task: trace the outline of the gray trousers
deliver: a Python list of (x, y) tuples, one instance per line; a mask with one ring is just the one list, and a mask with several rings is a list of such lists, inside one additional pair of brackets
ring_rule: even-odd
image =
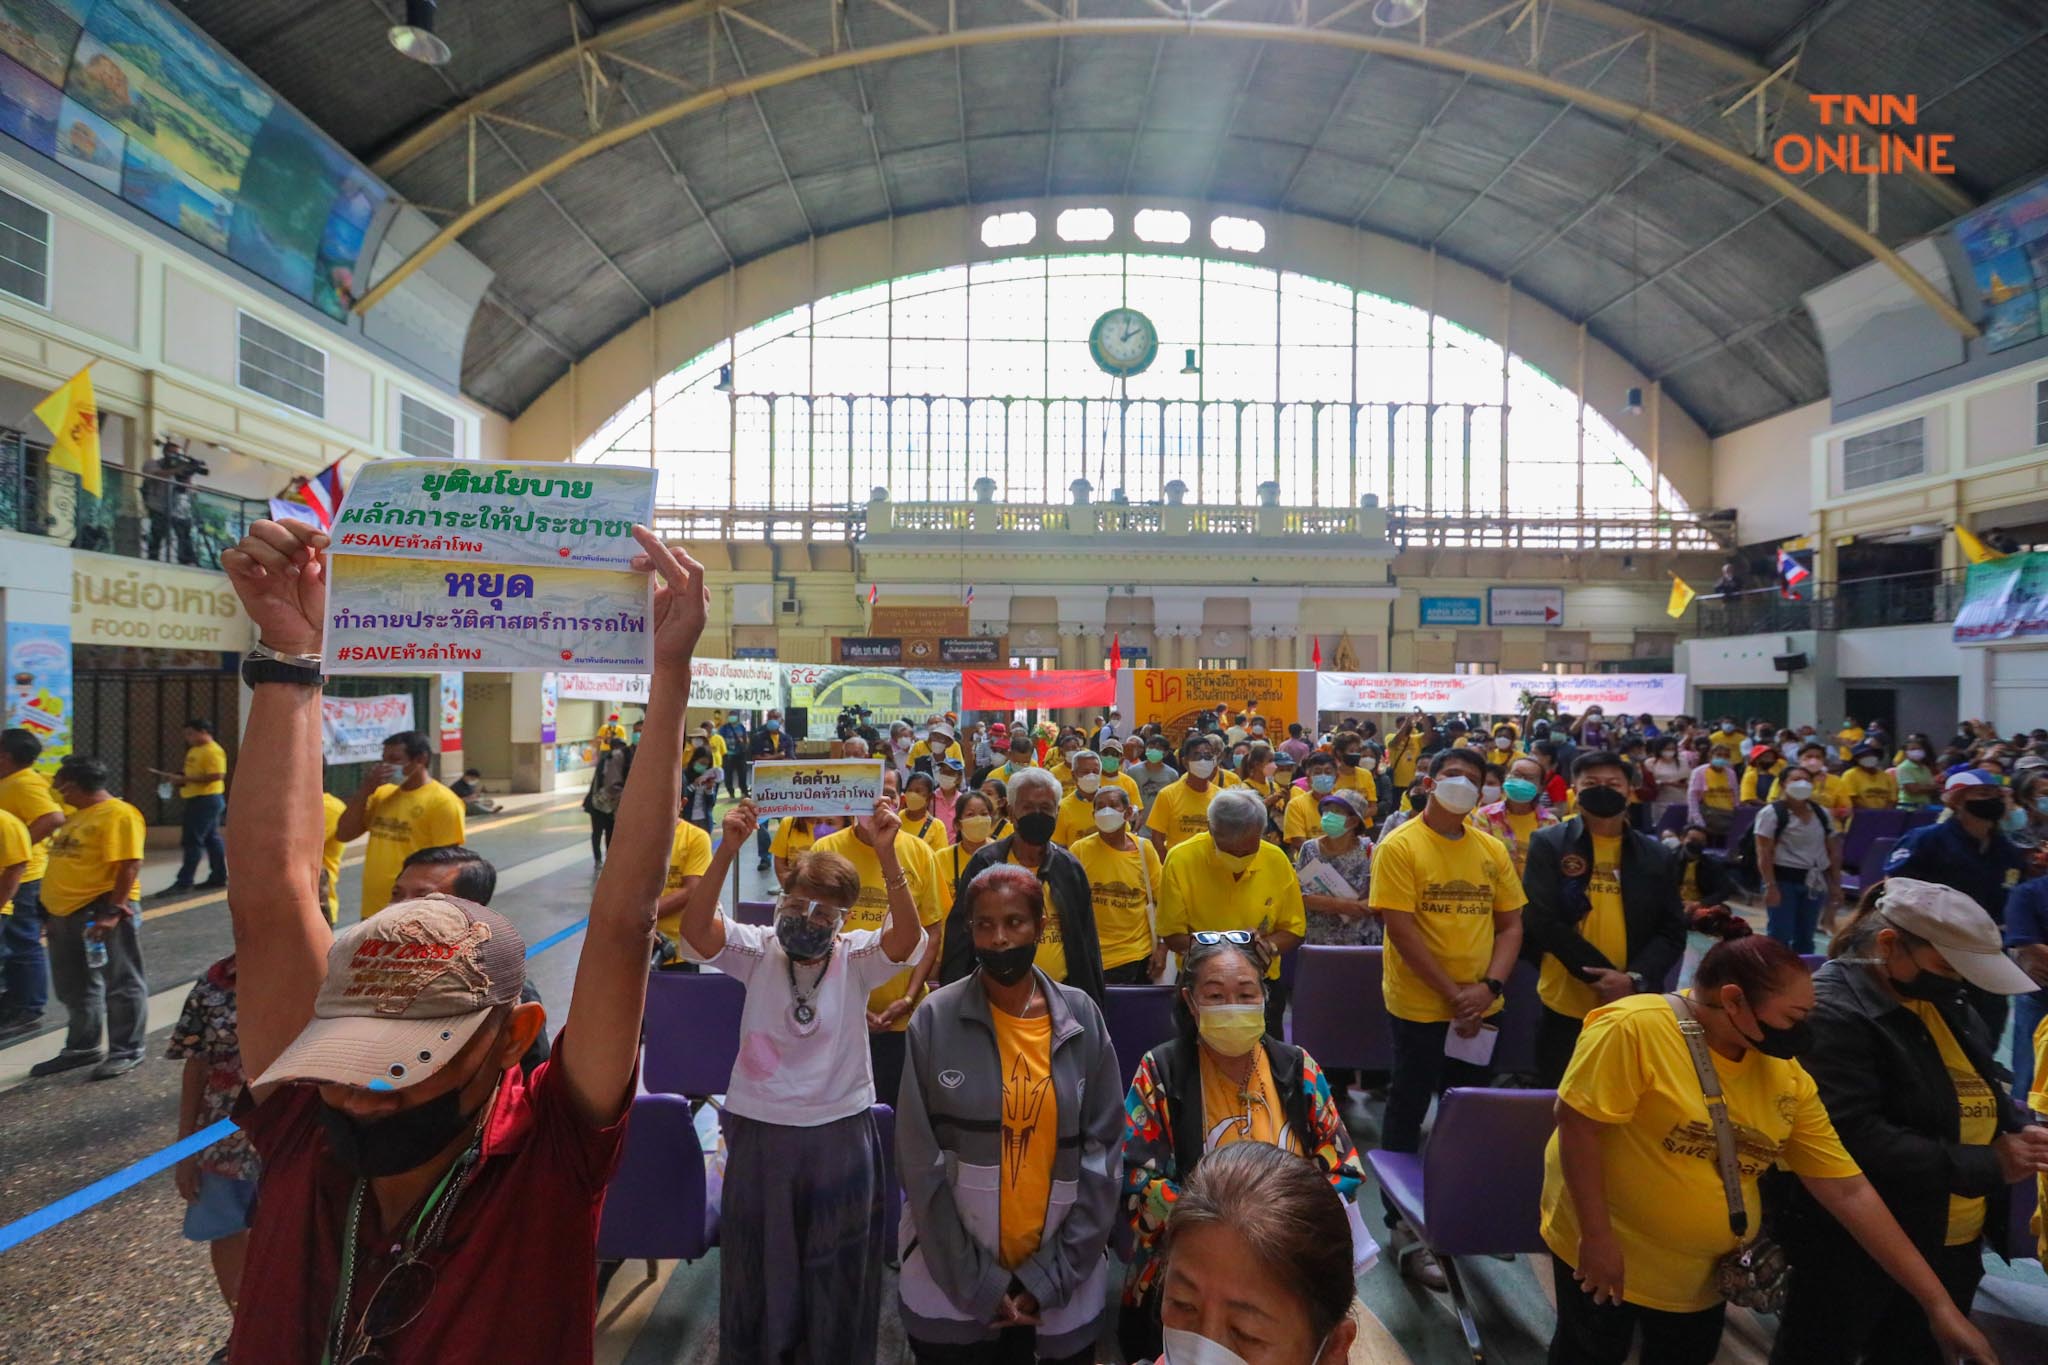
[(51, 981), (56, 994), (69, 1014), (65, 1051), (75, 1053), (98, 1052), (104, 1024), (109, 1057), (140, 1057), (144, 1051), (147, 1031), (148, 993), (139, 941), (139, 918), (132, 914), (125, 917), (106, 935), (107, 963), (103, 968), (87, 967), (85, 931), (94, 907), (85, 907), (69, 915), (47, 915), (46, 930)]

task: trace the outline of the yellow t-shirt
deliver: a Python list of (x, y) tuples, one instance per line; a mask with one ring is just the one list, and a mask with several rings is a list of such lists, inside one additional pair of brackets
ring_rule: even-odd
[(1404, 789), (1413, 783), (1422, 744), (1419, 734), (1412, 730), (1397, 743), (1390, 742), (1383, 759), (1390, 767), (1395, 786)]
[[(181, 796), (188, 797), (224, 794), (225, 788), (225, 774), (228, 766), (224, 749), (215, 741), (210, 739), (188, 748), (184, 757), (183, 771), (188, 780), (182, 784)], [(217, 773), (223, 775), (210, 781), (194, 782), (189, 780), (196, 774)]]
[(1746, 753), (1750, 741), (1742, 732), (1717, 729), (1708, 735), (1710, 745), (1726, 745), (1734, 754)]
[(1090, 885), (1094, 917), (1105, 970), (1150, 957), (1154, 944), (1147, 889), (1151, 889), (1151, 900), (1155, 902), (1163, 880), (1163, 865), (1155, 846), (1147, 839), (1133, 836), (1134, 847), (1127, 851), (1110, 847), (1097, 832), (1077, 840), (1069, 850), (1081, 865)]
[[(1627, 950), (1626, 929), (1618, 877), (1621, 837), (1593, 836), (1593, 866), (1588, 886), (1591, 909), (1578, 927), (1581, 936), (1618, 969), (1625, 968)], [(1568, 969), (1559, 958), (1545, 953), (1540, 964), (1538, 995), (1543, 1004), (1559, 1014), (1581, 1019), (1600, 1002), (1589, 984)]]
[(958, 881), (975, 855), (985, 844), (969, 847), (957, 841), (935, 855), (935, 865), (937, 869), (940, 899), (945, 914), (950, 915), (955, 903)]
[(1882, 769), (1871, 771), (1858, 767), (1852, 767), (1834, 779), (1835, 789), (1833, 794), (1842, 804), (1854, 809), (1893, 809), (1898, 799), (1897, 780), (1893, 774)]
[[(1997, 1102), (1987, 1084), (1971, 1063), (1937, 1009), (1929, 1001), (1907, 1000), (1904, 1005), (1917, 1016), (1936, 1044), (1945, 1067), (1957, 1091), (1960, 1122), (1958, 1142), (1967, 1145), (1990, 1145), (1997, 1136)], [(1983, 1197), (1950, 1196), (1945, 1246), (1956, 1246), (1974, 1241), (1983, 1231), (1987, 1202)]]
[[(1518, 877), (1525, 869), (1530, 839), (1540, 826), (1536, 807), (1532, 806), (1529, 811), (1519, 813), (1506, 807), (1501, 812), (1513, 837), (1513, 843), (1503, 840)], [(1493, 833), (1487, 817), (1476, 806), (1467, 821), (1482, 832)]]
[[(1046, 973), (1052, 980), (1064, 983), (1067, 979), (1067, 962), (1064, 946), (1063, 925), (1052, 897), (1049, 885), (1041, 881), (1042, 897), (1042, 926), (1040, 939), (1033, 960), (1035, 966)], [(1016, 856), (1013, 842), (1011, 854), (1005, 860), (1009, 866), (1024, 866)], [(1026, 868), (1033, 873), (1037, 876), (1037, 869)]]
[(1854, 747), (1865, 739), (1866, 733), (1862, 727), (1850, 726), (1838, 732), (1836, 736), (1838, 743), (1838, 756), (1845, 761), (1851, 759)]
[(1312, 791), (1296, 788), (1290, 792), (1282, 818), (1282, 838), (1291, 845), (1321, 835), (1320, 818), (1320, 796)]
[(1340, 764), (1337, 770), (1334, 790), (1357, 790), (1365, 796), (1368, 802), (1377, 802), (1377, 784), (1374, 774), (1363, 765), (1347, 769)]
[(1003, 1083), (1002, 1141), (999, 1174), (999, 1262), (1012, 1270), (1036, 1253), (1043, 1234), (1058, 1142), (1057, 1100), (1051, 1077), (1051, 1020), (1049, 1012), (1028, 1019), (1014, 1016), (991, 1004), (990, 1015), (993, 1022)]
[(42, 890), (44, 911), (52, 916), (67, 916), (114, 890), (113, 864), (143, 858), (145, 835), (144, 818), (134, 806), (116, 798), (109, 798), (70, 813), (65, 824), (50, 837), (49, 860)]
[[(671, 855), (664, 880), (663, 895), (682, 891), (685, 879), (702, 876), (709, 866), (712, 850), (710, 836), (701, 828), (687, 821), (678, 821), (672, 843)], [(658, 920), (658, 931), (668, 939), (679, 940), (682, 909), (678, 907)]]
[(908, 761), (913, 767), (920, 759), (931, 758), (935, 769), (938, 760), (950, 755), (957, 758), (962, 757), (960, 747), (957, 741), (941, 746), (935, 747), (930, 739), (915, 742), (908, 753)]
[(950, 845), (950, 839), (944, 823), (927, 803), (925, 810), (914, 814), (904, 810), (900, 816), (903, 829), (917, 837), (935, 854), (944, 852)]
[(1146, 818), (1146, 829), (1161, 832), (1169, 851), (1188, 839), (1208, 833), (1207, 809), (1215, 794), (1223, 788), (1221, 782), (1213, 780), (1198, 792), (1182, 777), (1159, 791)]
[(601, 725), (596, 737), (597, 742), (601, 744), (608, 739), (615, 739), (621, 741), (627, 741), (627, 732), (624, 725), (616, 721), (609, 721)]
[[(1598, 1123), (1606, 1202), (1624, 1260), (1624, 1302), (1666, 1312), (1691, 1313), (1720, 1304), (1714, 1281), (1715, 1261), (1737, 1245), (1720, 1177), (1714, 1131), (1690, 1053), (1666, 996), (1647, 993), (1603, 1006), (1590, 1013), (1559, 1090), (1559, 1100)], [(1751, 1049), (1739, 1062), (1711, 1054), (1735, 1131), (1744, 1199), (1752, 1232), (1763, 1217), (1757, 1175), (1779, 1162), (1801, 1177), (1845, 1179), (1861, 1172), (1839, 1141), (1812, 1079), (1797, 1062), (1771, 1058)], [(1558, 1139), (1553, 1134), (1546, 1148), (1541, 1233), (1548, 1246), (1569, 1264), (1579, 1261), (1577, 1213), (1564, 1182)]]
[[(850, 826), (818, 840), (814, 848), (838, 853), (853, 863), (860, 876), (861, 888), (858, 899), (842, 926), (842, 933), (884, 929), (889, 917), (888, 897), (875, 849), (860, 839), (858, 830)], [(906, 830), (899, 830), (893, 845), (920, 923), (929, 930), (942, 922), (944, 914), (937, 887), (937, 870), (930, 846)], [(869, 995), (867, 1009), (876, 1014), (906, 994), (914, 961)], [(896, 1024), (896, 1031), (907, 1031), (908, 1017)]]
[(447, 786), (431, 779), (410, 792), (394, 784), (383, 784), (372, 793), (364, 806), (368, 837), (362, 875), (361, 918), (369, 918), (390, 903), (393, 885), (408, 855), (423, 848), (463, 844), (465, 835), (464, 804)]
[[(1527, 901), (1505, 846), (1491, 835), (1466, 825), (1458, 839), (1448, 839), (1432, 830), (1419, 815), (1402, 823), (1375, 847), (1370, 900), (1375, 910), (1413, 914), (1433, 957), (1455, 983), (1478, 982), (1487, 972), (1495, 943), (1494, 914), (1519, 911)], [(1451, 1006), (1406, 965), (1390, 935), (1383, 952), (1383, 994), (1389, 1014), (1413, 1022), (1442, 1022), (1455, 1017)], [(1497, 1013), (1505, 1002), (1497, 998), (1486, 1012)]]
[(324, 912), (331, 925), (338, 924), (339, 905), (338, 884), (344, 845), (337, 835), (339, 819), (346, 809), (346, 803), (333, 794), (322, 792), (323, 818), (322, 878), (321, 895)]
[[(20, 864), (25, 870), (31, 856), (32, 847), (26, 825), (10, 813), (0, 810), (0, 874)], [(11, 897), (4, 905), (0, 905), (0, 915), (11, 915), (13, 906)]]
[(813, 847), (819, 841), (808, 820), (798, 817), (786, 817), (779, 820), (770, 842), (771, 856), (792, 862)]
[(1274, 1082), (1265, 1048), (1255, 1048), (1253, 1070), (1242, 1089), (1223, 1071), (1206, 1048), (1198, 1048), (1204, 1110), (1203, 1123), (1205, 1153), (1240, 1142), (1260, 1142), (1303, 1155), (1300, 1142), (1288, 1127), (1285, 1109)]
[[(1173, 848), (1164, 863), (1159, 893), (1158, 932), (1162, 938), (1199, 931), (1245, 930), (1289, 933), (1305, 938), (1306, 918), (1298, 877), (1285, 851), (1263, 841), (1240, 870), (1234, 870), (1229, 859), (1215, 847), (1213, 836), (1206, 831)], [(1277, 959), (1269, 966), (1268, 979), (1278, 979), (1281, 965)]]
[(710, 752), (714, 768), (722, 768), (727, 751), (727, 745), (724, 739), (714, 731), (710, 736), (700, 736), (699, 741)]
[(1732, 811), (1736, 803), (1736, 789), (1729, 769), (1716, 769), (1710, 767), (1704, 780), (1700, 803), (1703, 808), (1707, 808)]
[[(2032, 1045), (2035, 1061), (2031, 1091), (2028, 1096), (2028, 1107), (2036, 1113), (2048, 1113), (2048, 1017), (2044, 1019), (2033, 1034)], [(2030, 1224), (2037, 1237), (2039, 1258), (2048, 1263), (2048, 1171), (2037, 1176), (2037, 1205)]]
[[(63, 814), (63, 808), (53, 795), (48, 777), (33, 768), (25, 768), (0, 778), (0, 808), (28, 826), (52, 813)], [(45, 876), (51, 835), (32, 845), (23, 881), (34, 881)]]
[[(1060, 802), (1053, 841), (1063, 847), (1071, 848), (1074, 843), (1095, 833), (1093, 797), (1076, 789)], [(1135, 821), (1142, 807), (1134, 782), (1120, 774), (1113, 777), (1104, 777), (1102, 786), (1125, 790), (1129, 803), (1126, 819)]]
[(1073, 793), (1075, 789), (1075, 780), (1068, 763), (1061, 759), (1056, 758), (1047, 765), (1048, 770), (1060, 783), (1064, 797)]

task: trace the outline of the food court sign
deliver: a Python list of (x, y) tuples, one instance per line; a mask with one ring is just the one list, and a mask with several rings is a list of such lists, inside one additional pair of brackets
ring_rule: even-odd
[(239, 652), (250, 646), (250, 628), (225, 577), (220, 573), (74, 551), (72, 575), (72, 643), (167, 649), (200, 649)]

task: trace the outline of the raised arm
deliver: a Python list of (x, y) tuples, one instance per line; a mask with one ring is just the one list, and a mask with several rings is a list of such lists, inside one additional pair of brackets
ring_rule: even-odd
[(572, 1096), (587, 1122), (605, 1126), (617, 1120), (629, 1100), (646, 992), (649, 952), (677, 818), (676, 801), (682, 766), (684, 715), (690, 688), (690, 662), (709, 612), (703, 567), (685, 553), (666, 546), (648, 529), (636, 525), (632, 531), (642, 550), (632, 567), (659, 575), (653, 606), (653, 669), (641, 746), (620, 799), (611, 851), (594, 892), (584, 944), (578, 966), (568, 1027), (563, 1030), (557, 1053)]
[(756, 820), (751, 800), (741, 802), (728, 811), (722, 822), (722, 837), (705, 872), (693, 880), (683, 907), (679, 927), (679, 936), (699, 960), (708, 961), (722, 953), (726, 942), (725, 921), (717, 912), (719, 892), (730, 872), (732, 865), (754, 831)]
[[(331, 933), (317, 891), (324, 839), (320, 693), (316, 687), (274, 682), (254, 686), (243, 745), (264, 761), (246, 765), (229, 796), (228, 817), (236, 832), (228, 850), (229, 906), (238, 965), (238, 1032), (245, 1073), (260, 1076), (305, 1025), (324, 976)], [(222, 554), (222, 565), (264, 645), (285, 655), (318, 656), (322, 648), (326, 603), (326, 535), (307, 523), (257, 521), (236, 547)]]

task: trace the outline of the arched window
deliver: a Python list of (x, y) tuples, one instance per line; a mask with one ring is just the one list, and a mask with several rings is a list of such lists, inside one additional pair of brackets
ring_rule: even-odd
[[(826, 298), (747, 328), (661, 379), (653, 395), (641, 394), (581, 447), (577, 461), (657, 466), (663, 508), (848, 509), (882, 486), (900, 503), (967, 500), (977, 479), (993, 479), (998, 503), (1065, 503), (1073, 480), (1087, 478), (1098, 501), (1163, 502), (1169, 483), (1185, 484), (1188, 502), (1244, 506), (1270, 481), (1284, 506), (1347, 508), (1369, 493), (1417, 523), (1469, 523), (1444, 543), (1489, 543), (1482, 523), (1504, 518), (1632, 519), (1687, 510), (1667, 480), (1653, 500), (1649, 459), (1566, 387), (1489, 339), (1421, 309), (1350, 287), (1247, 262), (1172, 255), (1084, 252), (991, 260), (890, 280)], [(1090, 331), (1110, 309), (1135, 309), (1157, 337), (1149, 362), (1125, 375), (1106, 370)]]

